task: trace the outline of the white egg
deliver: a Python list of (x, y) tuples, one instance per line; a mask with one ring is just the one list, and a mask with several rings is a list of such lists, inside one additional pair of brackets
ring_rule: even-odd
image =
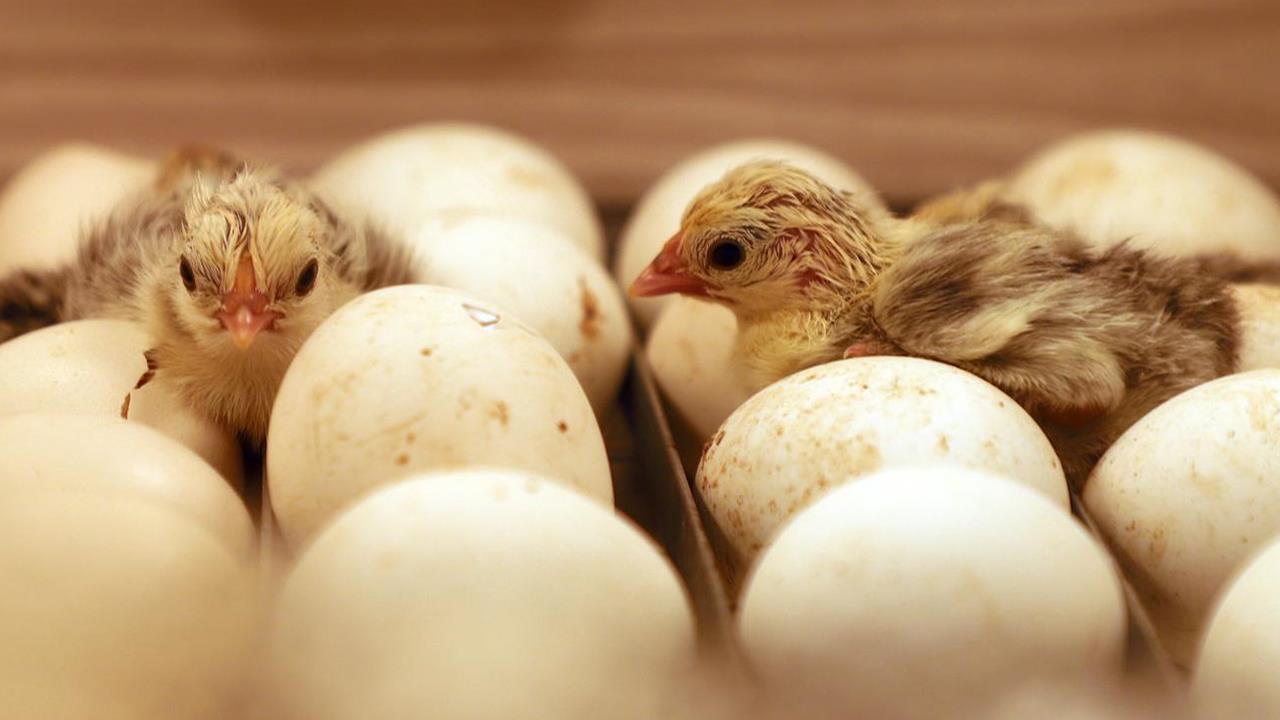
[(337, 311), (319, 327), (298, 352), (283, 381), (274, 406), (267, 446), (267, 466), (272, 507), (288, 542), (300, 544), (343, 506), (369, 489), (424, 470), (483, 464), (518, 468), (557, 479), (605, 503), (612, 503), (611, 475), (602, 437), (588, 400), (567, 364), (544, 339), (506, 313), (457, 291), (425, 285), (391, 287), (361, 296)]
[(1231, 287), (1241, 316), (1239, 357), (1238, 366), (1239, 372), (1265, 368), (1280, 368), (1280, 286), (1261, 284), (1242, 284)]
[(1210, 605), (1229, 577), (1246, 558), (1280, 530), (1280, 428), (1280, 370), (1259, 370), (1223, 378), (1197, 387), (1169, 400), (1136, 423), (1109, 449), (1090, 476), (1083, 493), (1083, 500), (1111, 545), (1150, 615), (1167, 650), (1176, 662), (1189, 666)]
[(1259, 180), (1225, 157), (1181, 139), (1148, 132), (1126, 131), (1101, 131), (1070, 137), (1039, 152), (1011, 177), (1005, 196), (1025, 205), (1048, 224), (1072, 229), (1099, 246), (1109, 246), (1128, 239), (1134, 247), (1153, 248), (1182, 256), (1230, 250), (1247, 259), (1280, 259), (1280, 199)]
[(830, 706), (834, 717), (897, 718), (978, 717), (972, 710), (1028, 683), (1102, 680), (1119, 674), (1126, 637), (1126, 612), (1121, 588), (1106, 552), (1060, 506), (1025, 486), (995, 476), (952, 467), (918, 467), (883, 471), (841, 488), (794, 518), (762, 556), (746, 588), (740, 615), (740, 635), (749, 661), (764, 685), (784, 698)]
[(475, 215), (509, 217), (543, 224), (562, 233), (585, 252), (599, 260), (604, 258), (603, 230), (590, 196), (568, 168), (544, 149), (523, 138), (495, 128), (479, 125), (441, 123), (412, 126), (382, 135), (348, 149), (316, 171), (309, 182), (315, 191), (341, 211), (356, 217), (364, 217), (397, 233), (411, 232), (429, 221), (444, 226), (458, 219)]
[(253, 553), (257, 538), (245, 505), (224, 480), (194, 453), (148, 427), (107, 416), (48, 413), (33, 413), (0, 417), (0, 486), (6, 494), (39, 487), (133, 498), (163, 508), (219, 538), (232, 552), (242, 556)]
[(238, 716), (252, 665), (251, 640), (256, 623), (255, 562), (234, 552), (198, 521), (144, 496), (65, 486), (46, 475), (49, 487), (7, 488), (0, 509), (0, 657), (0, 694), (5, 718), (92, 718), (98, 720), (217, 720)]
[(81, 229), (89, 223), (107, 215), (113, 206), (154, 179), (157, 169), (153, 162), (93, 145), (76, 143), (58, 146), (40, 155), (25, 166), (8, 182), (0, 196), (0, 274), (23, 268), (51, 268), (73, 259), (77, 253)]
[(1280, 685), (1276, 681), (1276, 669), (1280, 664), (1280, 542), (1273, 541), (1246, 565), (1221, 596), (1205, 633), (1192, 683), (1192, 695), (1204, 718), (1280, 718)]
[(748, 385), (741, 376), (733, 355), (738, 324), (733, 313), (723, 306), (679, 296), (662, 308), (646, 343), (646, 356), (665, 398), (702, 441), (711, 437), (729, 415), (751, 395)]
[(983, 380), (948, 365), (913, 358), (877, 357), (832, 362), (795, 374), (762, 390), (737, 409), (710, 441), (697, 473), (697, 488), (739, 561), (750, 559), (769, 542), (783, 522), (834, 486), (885, 467), (941, 462), (1002, 474), (1029, 485), (1064, 509), (1068, 507), (1067, 489), (1061, 465), (1041, 430), (1017, 403)]
[[(686, 159), (669, 170), (648, 189), (635, 207), (621, 235), (614, 267), (615, 276), (620, 286), (627, 287), (654, 258), (667, 240), (677, 231), (686, 206), (705, 186), (719, 179), (730, 169), (752, 160), (773, 159), (791, 162), (838, 188), (857, 193), (867, 203), (883, 209), (883, 202), (869, 184), (846, 164), (814, 147), (776, 139), (753, 139), (725, 143), (708, 148)], [(632, 298), (631, 305), (641, 323), (648, 327), (657, 316), (659, 308), (670, 298)]]
[(244, 487), (240, 446), (234, 434), (191, 409), (182, 399), (154, 383), (137, 390), (132, 390), (148, 367), (143, 354), (151, 345), (144, 330), (136, 324), (117, 320), (82, 320), (54, 325), (0, 344), (0, 415), (34, 412), (84, 413), (121, 417), (128, 396), (127, 419), (153, 427), (197, 453), (237, 489)]
[(615, 401), (629, 359), (631, 331), (626, 304), (608, 272), (554, 229), (525, 221), (499, 218), (466, 217), (442, 227), (432, 223), (407, 237), (418, 253), (419, 276), (431, 284), (458, 289), (510, 312), (543, 336), (569, 363), (599, 416)]
[(418, 477), (374, 493), (343, 514), (313, 541), (285, 582), (276, 609), (272, 639), (275, 697), (285, 716), (322, 720), (372, 720), (427, 717), (505, 720), (648, 719), (669, 716), (663, 710), (694, 657), (693, 619), (675, 571), (654, 543), (613, 511), (537, 476), (514, 471), (474, 469)]

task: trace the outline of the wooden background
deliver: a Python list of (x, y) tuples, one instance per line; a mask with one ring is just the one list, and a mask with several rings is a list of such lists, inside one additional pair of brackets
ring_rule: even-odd
[(46, 146), (75, 137), (152, 154), (186, 139), (218, 142), (300, 169), (310, 168), (346, 144), (386, 128), (422, 120), (459, 119), (498, 123), (547, 145), (577, 171), (604, 206), (624, 206), (673, 161), (709, 143), (744, 136), (773, 135), (816, 143), (854, 164), (890, 197), (901, 202), (1005, 170), (1038, 145), (1068, 132), (1101, 125), (1145, 126), (1179, 133), (1218, 149), (1280, 186), (1280, 3), (1273, 0), (1045, 0), (1022, 2), (987, 0), (797, 0), (792, 2), (665, 0), (374, 0), (349, 4), (295, 0), (110, 0), (0, 0), (0, 178)]

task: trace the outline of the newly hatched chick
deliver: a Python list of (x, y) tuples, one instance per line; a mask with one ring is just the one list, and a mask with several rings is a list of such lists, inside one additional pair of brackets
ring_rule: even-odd
[(168, 161), (155, 186), (117, 208), (107, 219), (87, 229), (77, 258), (70, 266), (49, 272), (20, 271), (0, 280), (0, 341), (54, 322), (84, 318), (116, 318), (143, 322), (155, 344), (147, 354), (149, 371), (141, 381), (167, 384), (193, 407), (259, 445), (263, 441), (277, 388), (297, 349), (323, 319), (361, 291), (410, 281), (410, 260), (402, 249), (374, 231), (345, 224), (313, 195), (269, 171), (251, 168), (225, 155), (187, 151)]
[(1164, 258), (1123, 246), (1096, 253), (1074, 236), (1036, 225), (1015, 207), (992, 204), (974, 212), (966, 203), (936, 213), (938, 217), (903, 221), (867, 213), (854, 198), (793, 167), (776, 162), (755, 162), (735, 169), (700, 193), (688, 207), (679, 230), (631, 288), (639, 297), (679, 292), (721, 303), (736, 313), (740, 327), (736, 351), (757, 388), (808, 366), (845, 357), (900, 353), (944, 362), (981, 376), (1017, 400), (1041, 423), (1061, 457), (1069, 479), (1078, 486), (1104, 450), (1121, 432), (1160, 402), (1189, 387), (1233, 371), (1236, 362), (1238, 316), (1224, 280), (1202, 271), (1202, 262)]

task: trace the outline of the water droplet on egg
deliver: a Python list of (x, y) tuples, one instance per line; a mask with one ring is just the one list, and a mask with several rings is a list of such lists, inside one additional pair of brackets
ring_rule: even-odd
[(464, 303), (463, 307), (469, 316), (482, 327), (489, 327), (498, 323), (501, 319), (499, 315), (487, 309), (469, 304)]

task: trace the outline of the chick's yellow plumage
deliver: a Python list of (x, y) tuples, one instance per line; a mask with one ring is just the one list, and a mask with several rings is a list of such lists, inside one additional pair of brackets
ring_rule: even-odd
[(144, 323), (155, 345), (148, 353), (150, 381), (168, 385), (194, 407), (257, 444), (264, 438), (276, 390), (297, 349), (323, 319), (352, 297), (368, 289), (410, 281), (410, 260), (399, 247), (373, 230), (344, 223), (307, 190), (271, 171), (252, 168), (223, 154), (185, 152), (170, 159), (154, 185), (87, 230), (77, 259), (70, 266), (48, 273), (18, 272), (0, 282), (0, 340), (61, 320), (97, 317), (119, 318)]
[(678, 232), (632, 287), (640, 296), (679, 291), (724, 304), (738, 316), (737, 356), (757, 388), (805, 367), (847, 356), (903, 354), (946, 362), (985, 378), (1017, 400), (1041, 423), (1060, 454), (1069, 478), (1079, 484), (1106, 446), (1143, 414), (1177, 392), (1235, 369), (1239, 320), (1226, 283), (1208, 260), (1171, 259), (1121, 246), (1099, 253), (1071, 235), (1037, 225), (1023, 209), (1000, 202), (992, 185), (934, 202), (915, 218), (899, 219), (863, 206), (858, 200), (787, 164), (761, 161), (735, 168), (692, 200)]

